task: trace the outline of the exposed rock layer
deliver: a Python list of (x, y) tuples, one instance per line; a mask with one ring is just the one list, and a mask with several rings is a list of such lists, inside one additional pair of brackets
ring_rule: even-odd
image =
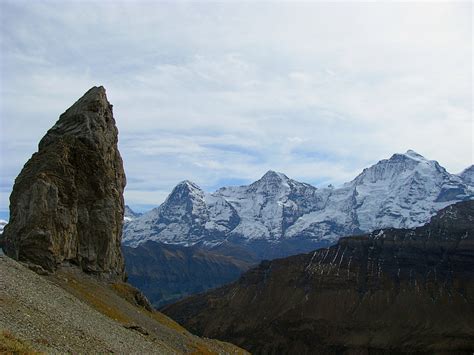
[(346, 351), (357, 353), (443, 352), (471, 353), (474, 348), (474, 200), (450, 206), (441, 211), (425, 226), (413, 230), (401, 229), (390, 229), (363, 236), (343, 238), (335, 246), (310, 253), (262, 263), (242, 276), (238, 282), (208, 293), (192, 297), (162, 309), (165, 313), (200, 335), (216, 337), (239, 345), (254, 353), (341, 353)]
[(108, 102), (104, 87), (93, 87), (60, 117), (56, 124), (51, 128), (39, 143), (39, 149), (26, 164), (17, 178), (10, 199), (10, 222), (5, 228), (4, 233), (6, 254), (16, 259), (37, 264), (50, 271), (54, 271), (61, 263), (68, 262), (77, 265), (86, 272), (99, 274), (113, 278), (124, 278), (124, 263), (120, 247), (124, 209), (123, 192), (126, 182), (121, 156), (117, 148), (118, 132), (112, 112), (112, 105)]

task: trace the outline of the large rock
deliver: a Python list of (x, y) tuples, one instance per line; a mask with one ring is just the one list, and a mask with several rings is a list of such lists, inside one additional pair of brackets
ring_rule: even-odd
[(103, 275), (115, 279), (124, 277), (124, 263), (120, 247), (124, 209), (123, 192), (126, 180), (121, 157), (117, 147), (118, 133), (112, 111), (112, 105), (108, 102), (104, 87), (93, 87), (71, 107), (61, 115), (58, 121), (47, 133), (39, 143), (39, 149), (26, 164), (16, 180), (10, 199), (10, 222), (5, 228), (4, 233), (6, 254), (18, 260), (37, 264), (50, 271), (54, 271), (58, 266), (65, 262), (77, 265), (86, 272)]

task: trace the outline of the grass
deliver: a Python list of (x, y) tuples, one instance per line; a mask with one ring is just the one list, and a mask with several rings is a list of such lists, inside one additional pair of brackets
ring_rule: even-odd
[(0, 353), (3, 354), (33, 354), (31, 355), (42, 354), (34, 350), (29, 344), (24, 341), (19, 339), (13, 335), (10, 331), (6, 330), (2, 330), (0, 333)]
[(94, 308), (98, 311), (107, 316), (123, 324), (127, 324), (132, 321), (122, 312), (116, 307), (107, 303), (108, 298), (106, 294), (102, 294), (102, 290), (91, 282), (78, 282), (74, 280), (68, 280), (68, 286), (80, 295), (80, 298), (84, 300)]
[(128, 301), (133, 304), (134, 304), (134, 291), (133, 287), (125, 283), (114, 283), (113, 282), (112, 287), (120, 296)]
[(217, 354), (217, 352), (209, 350), (207, 347), (202, 344), (193, 344), (190, 346), (194, 349), (193, 350), (190, 354), (191, 355), (213, 355)]
[(160, 323), (167, 327), (177, 331), (181, 333), (186, 333), (187, 331), (186, 329), (165, 315), (161, 313), (156, 311), (154, 312), (148, 312), (147, 310), (148, 315)]

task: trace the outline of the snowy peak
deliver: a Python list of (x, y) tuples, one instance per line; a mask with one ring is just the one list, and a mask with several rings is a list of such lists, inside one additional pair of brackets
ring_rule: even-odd
[(459, 176), (463, 181), (466, 184), (472, 187), (474, 187), (474, 165), (471, 165), (471, 166), (467, 168), (460, 173)]
[(289, 180), (289, 179), (285, 174), (278, 172), (272, 171), (274, 170), (270, 170), (266, 172), (259, 181), (272, 182), (285, 182)]
[(4, 233), (3, 232), (5, 226), (8, 222), (6, 220), (0, 219), (0, 235)]
[(160, 207), (160, 211), (162, 215), (167, 215), (171, 214), (177, 216), (181, 216), (189, 212), (197, 214), (199, 210), (205, 208), (204, 195), (204, 191), (196, 184), (188, 180), (184, 180), (177, 185), (175, 187), (165, 201)]
[(124, 223), (127, 223), (141, 216), (141, 213), (137, 213), (131, 209), (128, 205), (125, 205), (124, 212)]
[(142, 214), (134, 211), (127, 205), (125, 205), (124, 211), (124, 215), (127, 217), (134, 218), (138, 217)]
[(364, 169), (362, 173), (357, 176), (350, 184), (359, 185), (370, 183), (377, 183), (383, 181), (389, 182), (401, 179), (405, 179), (411, 176), (430, 176), (443, 174), (446, 175), (450, 175), (435, 161), (430, 161), (412, 150), (408, 150), (405, 154), (395, 153), (391, 158), (382, 160), (368, 168)]
[(427, 161), (427, 159), (420, 154), (416, 152), (413, 150), (409, 149), (404, 155), (412, 159), (420, 161)]
[(172, 197), (176, 197), (176, 196), (180, 198), (187, 196), (192, 197), (198, 197), (204, 194), (204, 193), (200, 187), (196, 184), (191, 181), (187, 180), (184, 180), (176, 185), (176, 187), (174, 188), (169, 196)]
[(179, 183), (172, 191), (163, 204), (159, 207), (161, 216), (168, 218), (173, 221), (179, 222), (179, 218), (180, 218), (186, 215), (199, 215), (205, 212), (206, 208), (204, 191), (196, 184), (188, 180), (186, 180)]
[(290, 189), (289, 184), (290, 180), (287, 176), (282, 173), (277, 172), (269, 170), (258, 180), (250, 185), (249, 186), (249, 190), (254, 192), (259, 191), (263, 191), (271, 193), (275, 193), (278, 191)]

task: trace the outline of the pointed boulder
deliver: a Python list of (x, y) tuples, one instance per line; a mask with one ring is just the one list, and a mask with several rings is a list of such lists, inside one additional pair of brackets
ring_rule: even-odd
[(37, 264), (52, 272), (63, 263), (77, 264), (84, 271), (114, 279), (124, 278), (124, 263), (120, 247), (124, 209), (123, 192), (126, 182), (121, 156), (117, 148), (118, 132), (112, 112), (112, 105), (108, 102), (104, 87), (93, 87), (61, 116), (55, 125), (48, 131), (39, 144), (39, 149), (26, 164), (16, 180), (10, 199), (10, 221), (4, 232), (6, 254), (18, 260)]

